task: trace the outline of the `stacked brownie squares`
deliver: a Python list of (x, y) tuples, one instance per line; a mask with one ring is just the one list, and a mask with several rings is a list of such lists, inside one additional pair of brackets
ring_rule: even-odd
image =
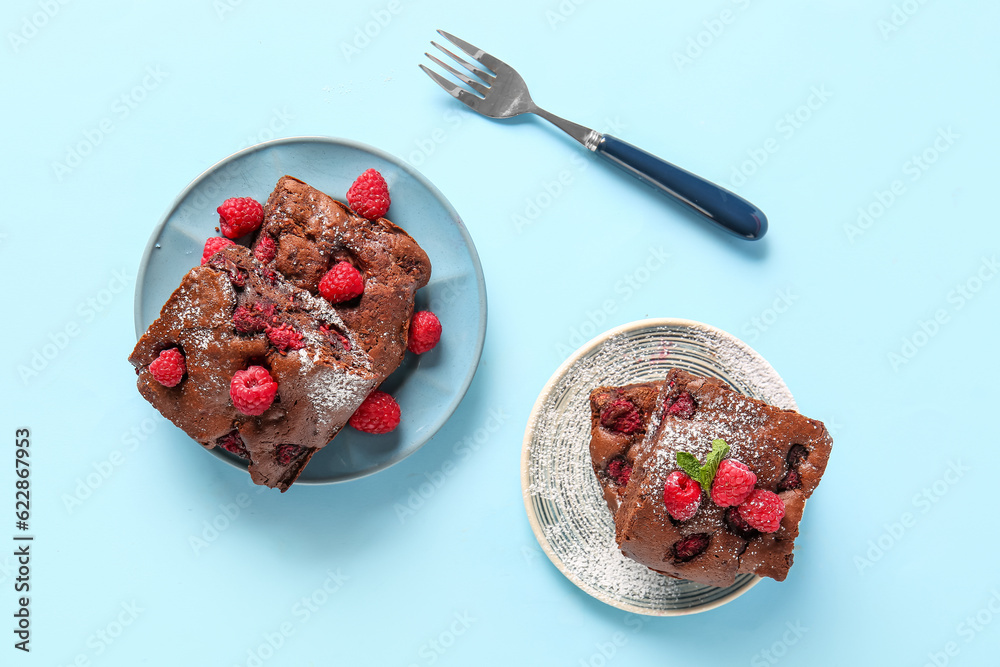
[(671, 368), (664, 382), (597, 388), (591, 394), (592, 427), (591, 454), (594, 471), (615, 521), (617, 542), (624, 555), (652, 569), (676, 577), (715, 586), (733, 585), (736, 575), (748, 572), (784, 581), (793, 559), (793, 548), (805, 502), (819, 484), (833, 442), (823, 423), (739, 394), (722, 381)]
[[(206, 448), (220, 447), (247, 460), (254, 482), (287, 491), (313, 455), (331, 441), (357, 409), (404, 358), (416, 291), (428, 283), (431, 269), (427, 255), (407, 233), (384, 218), (365, 219), (331, 197), (287, 175), (280, 179), (263, 208), (263, 221), (249, 248), (235, 244), (223, 247), (203, 265), (190, 270), (136, 346), (129, 359), (136, 369), (139, 392), (161, 413)], [(335, 265), (347, 262), (361, 275), (365, 289), (358, 297), (332, 304), (320, 294), (320, 280)], [(164, 385), (162, 371), (157, 378), (157, 359), (169, 350), (179, 362), (176, 383)]]

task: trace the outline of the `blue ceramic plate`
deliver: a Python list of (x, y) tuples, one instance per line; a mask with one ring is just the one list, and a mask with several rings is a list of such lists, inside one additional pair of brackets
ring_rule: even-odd
[[(152, 235), (141, 262), (136, 290), (135, 321), (137, 338), (157, 317), (161, 308), (187, 271), (200, 263), (205, 238), (217, 235), (217, 206), (228, 197), (250, 196), (264, 203), (281, 175), (293, 175), (342, 202), (351, 183), (366, 169), (375, 168), (385, 177), (393, 200), (388, 217), (415, 238), (431, 258), (432, 274), (429, 284), (417, 293), (416, 308), (436, 313), (443, 324), (442, 340), (435, 349), (418, 357), (409, 352), (400, 368), (381, 386), (399, 402), (403, 417), (399, 428), (387, 435), (367, 435), (346, 427), (331, 444), (316, 454), (296, 484), (329, 483), (356, 478), (381, 470), (410, 455), (435, 434), (458, 406), (473, 378), (480, 359), (486, 328), (486, 295), (483, 275), (476, 248), (455, 209), (429, 181), (401, 160), (369, 146), (346, 140), (322, 137), (299, 137), (272, 141), (253, 146), (224, 159), (196, 178), (178, 197)], [(242, 460), (216, 447), (209, 452), (233, 465), (247, 467)]]

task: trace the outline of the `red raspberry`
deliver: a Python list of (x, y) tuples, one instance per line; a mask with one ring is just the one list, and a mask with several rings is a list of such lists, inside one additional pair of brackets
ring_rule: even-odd
[(302, 334), (287, 323), (283, 323), (277, 327), (268, 326), (266, 330), (267, 337), (273, 346), (281, 353), (285, 353), (289, 350), (297, 350), (302, 349), (305, 345)]
[(226, 435), (216, 440), (216, 445), (221, 447), (227, 451), (243, 458), (249, 460), (250, 456), (245, 446), (245, 443), (238, 430), (234, 430)]
[(784, 501), (776, 494), (767, 490), (755, 489), (738, 508), (739, 515), (752, 527), (764, 533), (772, 533), (778, 530), (785, 511)]
[(801, 487), (801, 479), (799, 473), (793, 470), (787, 472), (783, 479), (779, 483), (776, 491), (781, 492), (796, 489)]
[(390, 197), (386, 182), (380, 173), (374, 169), (368, 169), (360, 176), (353, 183), (347, 193), (347, 200), (349, 205), (357, 214), (370, 220), (379, 218), (385, 215), (390, 205)]
[(760, 533), (752, 528), (740, 515), (738, 507), (730, 507), (725, 511), (724, 520), (726, 525), (730, 531), (742, 538), (747, 540), (751, 539)]
[(222, 237), (211, 237), (206, 240), (201, 261), (201, 265), (205, 265), (216, 252), (227, 246), (236, 245), (232, 240)]
[(254, 365), (245, 370), (237, 371), (232, 378), (230, 390), (230, 395), (236, 409), (245, 415), (258, 416), (264, 413), (272, 404), (277, 392), (278, 386), (269, 373), (267, 369)]
[(341, 303), (356, 298), (364, 292), (364, 282), (362, 276), (354, 266), (348, 262), (341, 261), (328, 271), (320, 281), (318, 288), (321, 295), (332, 303)]
[(711, 499), (719, 507), (739, 506), (749, 495), (753, 490), (757, 477), (745, 464), (731, 459), (724, 459), (719, 466), (711, 488)]
[(382, 391), (376, 390), (366, 398), (349, 420), (349, 424), (354, 428), (365, 433), (382, 434), (394, 430), (400, 422), (400, 409), (393, 397)]
[(157, 358), (150, 363), (148, 368), (154, 379), (164, 387), (173, 387), (179, 384), (186, 371), (186, 365), (184, 356), (178, 348), (169, 348), (160, 352)]
[(686, 521), (692, 518), (699, 509), (701, 497), (701, 485), (681, 470), (676, 470), (668, 475), (664, 486), (663, 497), (667, 511), (676, 521)]
[(619, 486), (623, 487), (627, 485), (633, 469), (631, 464), (625, 459), (619, 456), (612, 459), (608, 464), (606, 469), (608, 476), (612, 478)]
[(287, 465), (300, 456), (304, 452), (306, 448), (298, 445), (290, 444), (283, 444), (276, 447), (275, 454), (277, 460), (280, 465)]
[(209, 257), (209, 265), (226, 272), (232, 284), (241, 289), (245, 284), (247, 274), (231, 260), (217, 253)]
[(789, 451), (786, 458), (788, 466), (793, 469), (798, 467), (802, 462), (808, 458), (808, 451), (802, 444), (793, 444)]
[(242, 334), (253, 334), (263, 332), (268, 328), (274, 319), (274, 304), (259, 301), (255, 301), (249, 306), (238, 306), (234, 311), (232, 318), (235, 330)]
[(691, 560), (705, 551), (709, 545), (710, 539), (708, 534), (704, 533), (698, 533), (682, 539), (675, 543), (672, 548), (674, 559), (677, 562), (686, 562)]
[(440, 322), (436, 315), (429, 311), (419, 311), (414, 314), (410, 324), (407, 347), (411, 351), (417, 354), (422, 354), (434, 348), (440, 340), (442, 329)]
[(263, 264), (267, 264), (275, 258), (277, 250), (275, 240), (270, 235), (262, 234), (258, 240), (255, 248), (253, 252), (256, 259)]
[(319, 330), (331, 343), (335, 341), (339, 343), (343, 347), (345, 351), (349, 351), (351, 348), (350, 342), (346, 336), (325, 324), (319, 326)]
[(668, 409), (668, 414), (685, 419), (691, 419), (695, 413), (696, 405), (691, 395), (687, 392), (683, 392), (676, 397), (670, 405)]
[(220, 216), (220, 227), (223, 235), (231, 239), (239, 238), (257, 229), (263, 222), (263, 209), (260, 203), (249, 197), (242, 198), (231, 198), (224, 201), (217, 209)]
[(634, 433), (642, 425), (642, 418), (634, 404), (627, 399), (619, 398), (606, 405), (600, 412), (600, 423), (607, 428), (626, 435)]

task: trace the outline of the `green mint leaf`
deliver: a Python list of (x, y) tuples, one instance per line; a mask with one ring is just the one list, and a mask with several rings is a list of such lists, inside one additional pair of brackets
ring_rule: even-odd
[(722, 460), (724, 459), (730, 448), (724, 440), (717, 439), (712, 442), (712, 452), (708, 455), (706, 463), (701, 469), (699, 480), (703, 488), (706, 492), (710, 492), (712, 483)]
[(696, 480), (700, 479), (701, 469), (700, 461), (691, 454), (686, 452), (678, 452), (676, 455), (676, 459), (679, 466), (691, 477)]

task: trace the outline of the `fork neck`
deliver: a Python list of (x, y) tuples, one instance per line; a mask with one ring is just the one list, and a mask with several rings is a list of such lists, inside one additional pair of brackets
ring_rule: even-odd
[(572, 122), (548, 112), (541, 108), (535, 106), (530, 112), (550, 122), (568, 134), (591, 151), (595, 151), (601, 137), (599, 133), (594, 130)]

